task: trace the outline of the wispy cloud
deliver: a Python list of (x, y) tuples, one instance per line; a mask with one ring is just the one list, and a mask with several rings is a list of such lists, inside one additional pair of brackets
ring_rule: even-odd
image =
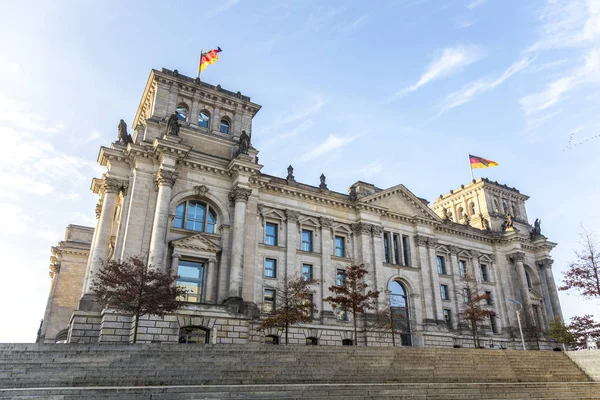
[(440, 112), (438, 116), (454, 108), (472, 101), (478, 96), (488, 91), (496, 88), (512, 76), (528, 67), (533, 62), (534, 58), (523, 58), (511, 64), (501, 75), (493, 79), (488, 78), (476, 80), (468, 84), (461, 89), (447, 96), (441, 107)]
[(384, 164), (381, 160), (376, 160), (362, 167), (358, 170), (358, 174), (362, 177), (367, 178), (369, 178), (379, 173), (383, 170)]
[(327, 139), (316, 147), (301, 156), (302, 162), (306, 162), (316, 158), (325, 154), (339, 149), (352, 142), (360, 136), (349, 137), (337, 136), (333, 135), (329, 135)]
[(559, 0), (548, 0), (544, 7), (540, 10), (539, 17), (541, 24), (538, 30), (539, 40), (527, 50), (536, 52), (541, 50), (585, 46), (600, 39), (600, 3), (596, 0), (571, 0), (567, 1)]
[(584, 65), (549, 83), (543, 91), (533, 94), (521, 98), (520, 103), (526, 115), (528, 115), (545, 110), (555, 105), (565, 98), (568, 92), (585, 83), (600, 82), (600, 48), (591, 49), (586, 55)]
[(474, 9), (478, 7), (487, 2), (487, 0), (472, 0), (467, 6), (468, 9)]
[(209, 17), (213, 17), (228, 10), (229, 9), (235, 6), (239, 3), (239, 0), (229, 0), (222, 2), (220, 5), (213, 9), (206, 12), (204, 16), (205, 19)]
[(396, 92), (394, 98), (400, 97), (407, 93), (414, 91), (435, 80), (449, 76), (461, 70), (465, 67), (483, 58), (484, 52), (479, 46), (467, 46), (459, 45), (454, 47), (448, 47), (441, 50), (433, 61), (429, 65), (419, 79), (415, 84)]

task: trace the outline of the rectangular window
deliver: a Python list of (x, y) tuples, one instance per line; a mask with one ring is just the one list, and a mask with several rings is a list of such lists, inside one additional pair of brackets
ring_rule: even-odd
[(442, 256), (437, 256), (437, 263), (438, 273), (441, 274), (446, 274), (446, 269), (445, 258)]
[(496, 316), (491, 315), (490, 318), (490, 324), (492, 332), (493, 333), (498, 333), (497, 329), (497, 325)]
[(314, 318), (313, 311), (313, 306), (312, 308), (313, 302), (313, 294), (307, 294), (306, 297), (304, 304), (306, 307), (306, 312), (307, 310), (310, 317), (310, 318)]
[(466, 268), (466, 263), (464, 260), (460, 260), (459, 263), (459, 269), (461, 278), (466, 278), (467, 269)]
[(390, 262), (389, 242), (389, 233), (385, 232), (384, 232), (383, 236), (384, 246), (384, 251), (385, 263), (389, 264)]
[(335, 256), (340, 257), (345, 257), (345, 238), (340, 236), (335, 236)]
[(481, 264), (480, 266), (482, 278), (482, 281), (487, 282), (489, 281), (488, 270), (487, 265), (485, 264)]
[(313, 232), (308, 230), (302, 230), (302, 250), (308, 252), (312, 252), (313, 250)]
[(443, 285), (440, 285), (441, 292), (441, 296), (442, 300), (449, 300), (449, 296), (448, 285), (441, 284)]
[(178, 301), (198, 303), (202, 302), (202, 295), (204, 271), (204, 264), (195, 262), (181, 260), (178, 264), (178, 268), (177, 273), (179, 277), (176, 284), (186, 290), (185, 294), (177, 299)]
[(338, 307), (336, 311), (338, 321), (339, 320), (344, 321), (348, 321), (348, 311), (340, 307)]
[(406, 235), (402, 235), (402, 241), (403, 261), (403, 265), (408, 266), (410, 265), (410, 255), (409, 250), (410, 252), (409, 241), (409, 237)]
[(266, 313), (272, 313), (275, 309), (275, 305), (276, 291), (271, 289), (264, 289), (263, 294), (263, 312)]
[(336, 286), (344, 286), (345, 282), (346, 275), (346, 271), (343, 269), (337, 269), (336, 272)]
[(308, 281), (313, 279), (313, 266), (309, 264), (302, 264), (302, 276), (303, 280)]
[(470, 304), (471, 296), (470, 290), (468, 289), (464, 289), (463, 294), (464, 292), (464, 300), (465, 304)]
[(444, 309), (443, 312), (444, 319), (446, 323), (448, 329), (453, 329), (452, 320), (452, 314), (450, 309)]
[(264, 276), (268, 278), (276, 278), (276, 274), (277, 262), (275, 259), (266, 258), (265, 261), (264, 272)]
[(277, 246), (277, 238), (278, 228), (277, 224), (270, 223), (266, 223), (265, 230), (265, 244), (268, 245), (273, 246)]
[(492, 297), (492, 292), (490, 291), (485, 291), (486, 299), (486, 303), (487, 305), (491, 305), (493, 304)]
[(394, 258), (394, 262), (396, 265), (400, 265), (399, 250), (398, 236), (397, 234), (393, 234), (393, 244)]

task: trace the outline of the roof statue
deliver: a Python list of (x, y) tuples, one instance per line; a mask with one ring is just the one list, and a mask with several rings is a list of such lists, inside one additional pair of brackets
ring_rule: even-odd
[(328, 189), (327, 187), (326, 180), (326, 176), (323, 174), (321, 174), (320, 177), (320, 183), (319, 188), (322, 189)]
[(177, 116), (174, 112), (173, 114), (171, 114), (168, 120), (166, 130), (166, 135), (169, 135), (178, 136), (179, 132), (179, 128), (180, 128)]
[(118, 126), (118, 141), (123, 144), (132, 143), (133, 143), (132, 137), (131, 136), (127, 131), (127, 124), (123, 121), (125, 120), (121, 119)]
[(250, 143), (250, 138), (248, 134), (247, 134), (245, 130), (243, 130), (239, 140), (239, 154), (248, 154)]

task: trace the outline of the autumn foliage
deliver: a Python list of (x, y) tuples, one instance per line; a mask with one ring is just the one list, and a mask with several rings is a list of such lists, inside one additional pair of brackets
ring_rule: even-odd
[(161, 316), (175, 311), (181, 307), (182, 303), (178, 302), (177, 298), (185, 294), (185, 290), (175, 285), (178, 277), (167, 271), (160, 271), (147, 265), (140, 257), (132, 257), (124, 261), (110, 261), (104, 265), (92, 282), (92, 289), (96, 296), (99, 303), (104, 307), (110, 308), (131, 314), (135, 317), (134, 337), (132, 342), (136, 343), (139, 317), (145, 315), (154, 315)]
[(467, 275), (464, 280), (464, 286), (458, 294), (463, 296), (464, 302), (464, 306), (463, 310), (459, 315), (470, 324), (471, 331), (475, 348), (480, 347), (479, 338), (479, 325), (490, 318), (496, 316), (496, 312), (485, 307), (491, 299), (489, 295), (479, 288), (475, 281), (471, 276)]
[(560, 290), (575, 290), (585, 297), (592, 298), (600, 297), (600, 246), (593, 234), (584, 231), (581, 235), (581, 250), (575, 251), (576, 260), (570, 263), (568, 270), (564, 273), (564, 285), (558, 288)]

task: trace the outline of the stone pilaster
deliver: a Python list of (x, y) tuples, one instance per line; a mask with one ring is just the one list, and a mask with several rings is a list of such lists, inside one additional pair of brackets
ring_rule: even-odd
[(547, 286), (549, 299), (552, 311), (551, 318), (557, 318), (563, 320), (562, 311), (555, 282), (553, 275), (552, 267), (554, 260), (547, 258), (541, 261), (542, 262), (545, 281)]
[(436, 249), (438, 242), (436, 238), (427, 238), (427, 247), (429, 255), (429, 265), (431, 273), (432, 297), (433, 316), (437, 324), (444, 324), (443, 309), (441, 297), (441, 292), (439, 274), (437, 270), (437, 260)]
[(296, 211), (287, 209), (285, 210), (286, 218), (286, 247), (285, 260), (282, 271), (284, 278), (287, 282), (288, 274), (293, 274), (296, 267), (296, 251), (301, 248), (301, 238), (298, 240), (299, 232), (298, 222), (300, 214)]
[(317, 305), (320, 311), (321, 318), (323, 316), (322, 312), (326, 304), (322, 300), (331, 294), (326, 289), (335, 284), (335, 277), (334, 273), (325, 274), (324, 270), (331, 271), (332, 267), (331, 257), (333, 253), (334, 242), (332, 232), (333, 219), (322, 217), (320, 218), (321, 230), (321, 264), (319, 268), (319, 274), (317, 275), (315, 270), (313, 270), (314, 278), (319, 280), (319, 299)]
[(208, 267), (206, 275), (206, 286), (205, 284), (206, 290), (204, 302), (212, 304), (216, 302), (217, 286), (217, 272), (216, 268), (217, 264), (217, 259), (213, 257), (208, 260)]
[(166, 237), (169, 221), (169, 205), (171, 198), (172, 189), (174, 185), (177, 176), (177, 172), (162, 169), (158, 172), (156, 180), (158, 187), (158, 193), (149, 251), (149, 257), (148, 264), (153, 266), (158, 269), (165, 269), (164, 261), (166, 253)]
[(228, 296), (229, 278), (229, 274), (230, 266), (229, 262), (230, 248), (230, 225), (222, 225), (218, 228), (221, 234), (222, 242), (222, 248), (223, 250), (220, 257), (220, 261), (218, 279), (218, 292), (217, 303), (221, 303), (226, 300)]
[[(389, 288), (385, 286), (385, 282), (381, 279), (384, 275), (383, 266), (383, 239), (382, 235), (384, 230), (383, 226), (374, 225), (372, 228), (372, 244), (373, 266), (373, 289), (381, 292), (382, 293)], [(376, 304), (379, 306), (379, 303)], [(393, 242), (392, 245), (393, 248)]]
[(248, 200), (253, 190), (239, 186), (236, 186), (231, 192), (230, 197), (234, 203), (233, 235), (232, 239), (231, 264), (229, 284), (229, 298), (242, 299), (242, 289), (244, 254), (246, 207)]
[(524, 265), (525, 253), (521, 252), (515, 252), (507, 256), (512, 263), (514, 264), (517, 274), (523, 307), (524, 315), (527, 322), (529, 326), (533, 326), (535, 322), (532, 312), (532, 305), (529, 290), (526, 277)]
[(419, 266), (421, 270), (421, 286), (422, 296), (423, 322), (426, 324), (436, 324), (435, 301), (433, 297), (439, 293), (439, 286), (434, 293), (432, 289), (432, 272), (437, 273), (437, 269), (432, 271), (430, 263), (427, 245), (428, 237), (421, 235), (414, 235), (415, 240)]

